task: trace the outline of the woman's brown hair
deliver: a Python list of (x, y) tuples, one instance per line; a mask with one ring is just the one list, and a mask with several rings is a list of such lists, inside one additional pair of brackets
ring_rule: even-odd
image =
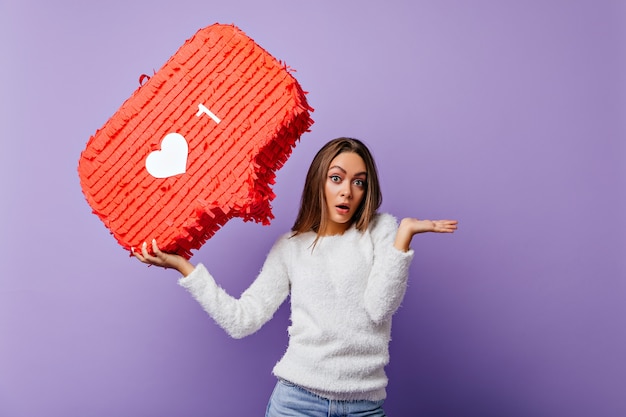
[(365, 193), (363, 199), (350, 222), (360, 231), (365, 231), (382, 203), (382, 195), (375, 162), (369, 150), (365, 144), (357, 139), (342, 137), (330, 141), (319, 150), (309, 167), (301, 199), (299, 212), (293, 227), (294, 236), (306, 232), (313, 231), (318, 234), (326, 228), (327, 222), (326, 202), (324, 190), (330, 164), (339, 154), (346, 152), (353, 152), (360, 156), (365, 163), (367, 174)]

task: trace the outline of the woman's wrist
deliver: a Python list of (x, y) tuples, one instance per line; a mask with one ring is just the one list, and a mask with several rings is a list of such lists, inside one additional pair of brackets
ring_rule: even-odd
[(394, 243), (394, 247), (399, 250), (405, 252), (409, 250), (410, 245), (412, 238), (412, 234), (408, 231), (406, 227), (402, 227), (402, 223), (398, 230), (396, 236)]
[(195, 268), (195, 266), (189, 262), (189, 261), (184, 258), (181, 258), (177, 265), (175, 267), (176, 270), (185, 277), (192, 273)]

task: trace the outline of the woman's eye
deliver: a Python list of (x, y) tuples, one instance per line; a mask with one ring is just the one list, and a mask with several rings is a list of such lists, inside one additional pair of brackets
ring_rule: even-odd
[(365, 185), (365, 181), (361, 179), (356, 179), (355, 181), (354, 179), (354, 184), (359, 187), (364, 187)]
[(341, 177), (337, 175), (331, 175), (330, 177), (331, 181), (335, 182), (337, 183), (341, 181)]

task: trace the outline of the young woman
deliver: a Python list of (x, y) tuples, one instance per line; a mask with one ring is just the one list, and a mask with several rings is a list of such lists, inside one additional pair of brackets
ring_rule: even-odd
[(452, 233), (458, 226), (454, 220), (423, 220), (404, 218), (399, 225), (392, 215), (376, 213), (382, 200), (375, 163), (368, 148), (358, 139), (338, 138), (327, 143), (316, 155), (307, 174), (299, 212), (292, 230), (279, 238), (270, 251), (258, 277), (237, 300), (220, 288), (202, 263), (195, 266), (180, 256), (161, 252), (153, 239), (151, 254), (146, 243), (135, 255), (141, 262), (178, 270), (183, 276), (179, 282), (231, 337), (240, 338), (255, 332), (269, 320), (289, 295), (291, 306), (288, 349), (272, 370), (278, 380), (269, 402), (266, 416), (385, 416), (382, 405), (386, 395), (387, 379), (384, 368), (390, 359), (388, 350), (392, 316), (399, 306), (405, 293), (409, 267), (413, 254), (410, 244), (414, 235), (423, 232)]

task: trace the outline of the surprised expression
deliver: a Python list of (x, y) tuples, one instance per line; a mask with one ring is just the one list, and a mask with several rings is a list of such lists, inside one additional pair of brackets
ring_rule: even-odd
[(322, 233), (324, 235), (330, 235), (343, 234), (351, 225), (354, 214), (358, 209), (364, 197), (367, 186), (367, 173), (366, 166), (362, 158), (357, 154), (353, 152), (345, 152), (340, 154), (332, 160), (329, 167), (325, 184), (325, 195), (327, 215), (328, 222), (326, 228)]

